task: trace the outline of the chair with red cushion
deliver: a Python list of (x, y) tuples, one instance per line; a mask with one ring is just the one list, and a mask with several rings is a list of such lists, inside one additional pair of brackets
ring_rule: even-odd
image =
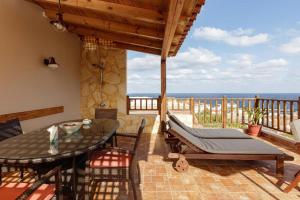
[[(34, 183), (33, 184), (27, 183), (20, 183), (22, 182), (14, 183), (6, 183), (4, 181), (0, 187), (0, 199), (7, 200), (45, 200), (56, 199), (58, 200), (62, 199), (60, 184), (61, 180), (60, 167), (57, 167), (50, 171), (40, 179)], [(55, 184), (46, 184), (52, 176), (55, 176)]]
[(136, 152), (137, 147), (145, 126), (146, 121), (143, 119), (140, 126), (138, 130), (138, 135), (128, 134), (118, 134), (118, 136), (129, 137), (135, 139), (134, 146), (132, 150), (116, 147), (112, 147), (101, 150), (97, 150), (92, 153), (89, 157), (90, 159), (86, 162), (85, 179), (85, 200), (90, 199), (90, 185), (92, 181), (127, 181), (131, 182), (132, 187), (133, 191), (134, 199), (136, 199), (136, 192), (135, 185), (133, 181), (134, 180), (133, 173), (133, 169), (138, 169), (132, 167), (132, 165)]

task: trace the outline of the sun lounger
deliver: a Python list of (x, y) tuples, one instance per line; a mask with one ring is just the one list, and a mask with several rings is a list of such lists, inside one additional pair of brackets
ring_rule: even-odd
[(228, 160), (276, 160), (276, 172), (278, 176), (282, 176), (284, 172), (284, 160), (293, 160), (294, 158), (286, 154), (277, 148), (262, 141), (250, 137), (246, 138), (234, 137), (235, 135), (226, 138), (223, 133), (220, 132), (221, 135), (218, 139), (217, 137), (211, 138), (195, 136), (195, 134), (185, 129), (172, 120), (171, 119), (167, 122), (168, 128), (166, 132), (166, 141), (170, 148), (169, 158), (176, 159), (175, 168), (179, 171), (186, 171), (189, 165), (186, 159), (205, 159)]

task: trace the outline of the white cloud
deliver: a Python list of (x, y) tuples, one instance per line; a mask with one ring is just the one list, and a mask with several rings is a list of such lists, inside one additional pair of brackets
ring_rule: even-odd
[(268, 68), (270, 67), (275, 68), (285, 66), (289, 63), (284, 59), (280, 58), (278, 59), (273, 59), (262, 62), (257, 64), (256, 67), (263, 68)]
[(291, 40), (287, 43), (281, 45), (279, 49), (283, 52), (285, 53), (292, 54), (300, 54), (300, 37), (297, 37)]
[(235, 30), (229, 31), (223, 30), (218, 28), (210, 27), (201, 27), (196, 29), (195, 30), (193, 34), (196, 38), (201, 38), (212, 41), (218, 41), (226, 43), (230, 45), (237, 46), (251, 46), (267, 42), (270, 38), (268, 34), (266, 33), (261, 33), (254, 35), (252, 29), (244, 29), (240, 28)]
[(172, 58), (171, 58), (169, 62), (171, 66), (175, 68), (176, 67), (190, 66), (191, 64), (195, 65), (213, 65), (217, 64), (221, 62), (221, 57), (218, 56), (211, 51), (210, 50), (199, 47), (197, 48), (188, 48), (188, 50), (187, 51), (178, 53), (176, 57)]
[(226, 61), (231, 65), (245, 66), (249, 66), (252, 65), (254, 57), (255, 56), (248, 54), (236, 54), (233, 59)]
[[(274, 58), (263, 60), (257, 60), (255, 56), (250, 54), (226, 54), (226, 56), (220, 56), (209, 50), (200, 47), (198, 48), (190, 48), (183, 52), (179, 52), (177, 56), (178, 57), (170, 58), (167, 63), (167, 74), (168, 84), (175, 91), (196, 91), (200, 86), (203, 88), (205, 84), (208, 88), (213, 85), (219, 84), (220, 88), (225, 85), (240, 84), (244, 84), (252, 82), (258, 83), (261, 82), (267, 83), (276, 81), (283, 78), (288, 71), (288, 62), (282, 58)], [(128, 87), (130, 92), (134, 92), (141, 91), (146, 93), (153, 90), (155, 87), (159, 92), (160, 84), (160, 57), (148, 55), (134, 58), (128, 60)]]

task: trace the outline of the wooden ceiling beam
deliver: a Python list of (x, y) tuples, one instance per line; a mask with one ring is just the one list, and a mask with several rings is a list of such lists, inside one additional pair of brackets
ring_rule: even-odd
[(128, 6), (130, 6), (144, 9), (153, 10), (160, 10), (160, 7), (153, 4), (143, 2), (136, 0), (101, 0), (101, 1), (113, 3), (122, 4)]
[(184, 0), (171, 0), (169, 4), (168, 14), (167, 18), (167, 22), (165, 28), (164, 38), (163, 43), (162, 50), (161, 54), (162, 60), (165, 60), (169, 54), (170, 49), (176, 30), (181, 14), (184, 3)]
[(162, 42), (161, 41), (153, 40), (149, 40), (142, 38), (134, 36), (123, 34), (101, 31), (94, 29), (84, 28), (86, 27), (71, 26), (68, 30), (79, 35), (86, 36), (95, 36), (106, 40), (110, 40), (123, 43), (136, 45), (141, 46), (148, 47), (161, 50), (162, 46)]
[[(76, 7), (80, 9), (88, 9), (106, 14), (118, 16), (126, 18), (138, 19), (139, 20), (152, 23), (163, 24), (165, 23), (163, 14), (158, 10), (150, 9), (146, 9), (145, 7), (147, 6), (141, 7), (139, 7), (133, 4), (129, 5), (130, 4), (123, 4), (123, 1), (119, 1), (112, 2), (114, 1), (98, 0), (64, 0), (60, 2), (62, 3), (60, 4), (68, 6)], [(35, 0), (35, 2), (41, 5), (41, 3), (48, 3), (57, 4), (57, 0)]]
[[(150, 38), (162, 39), (163, 37), (163, 32), (159, 30), (152, 29), (134, 25), (120, 23), (118, 22), (110, 21), (97, 18), (87, 17), (68, 13), (64, 13), (63, 17), (65, 22), (79, 25), (83, 26), (87, 26), (93, 28), (110, 31), (116, 32), (120, 32), (130, 34), (142, 36)], [(56, 11), (54, 10), (45, 10), (45, 15), (51, 19), (55, 19), (56, 17)]]
[(145, 53), (153, 54), (157, 55), (161, 55), (161, 50), (157, 49), (150, 48), (146, 47), (136, 46), (137, 45), (126, 44), (115, 42), (116, 48), (131, 50)]

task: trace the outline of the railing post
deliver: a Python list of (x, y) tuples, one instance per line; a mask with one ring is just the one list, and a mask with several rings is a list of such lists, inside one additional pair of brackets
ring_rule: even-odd
[(258, 95), (255, 96), (254, 108), (258, 108), (259, 106), (259, 100), (260, 100)]
[(127, 94), (126, 100), (127, 98), (127, 115), (129, 115), (130, 107), (130, 99), (128, 95)]
[(159, 96), (157, 100), (157, 107), (159, 115), (161, 115), (161, 96)]
[(194, 97), (191, 97), (190, 100), (190, 106), (189, 104), (190, 108), (190, 112), (192, 115), (193, 121), (193, 125), (195, 121), (195, 115), (194, 117), (195, 112), (195, 108)]
[(298, 97), (298, 108), (297, 106), (298, 114), (298, 119), (300, 119), (300, 97)]
[(225, 96), (223, 96), (222, 101), (222, 128), (226, 128), (227, 124), (227, 97)]

